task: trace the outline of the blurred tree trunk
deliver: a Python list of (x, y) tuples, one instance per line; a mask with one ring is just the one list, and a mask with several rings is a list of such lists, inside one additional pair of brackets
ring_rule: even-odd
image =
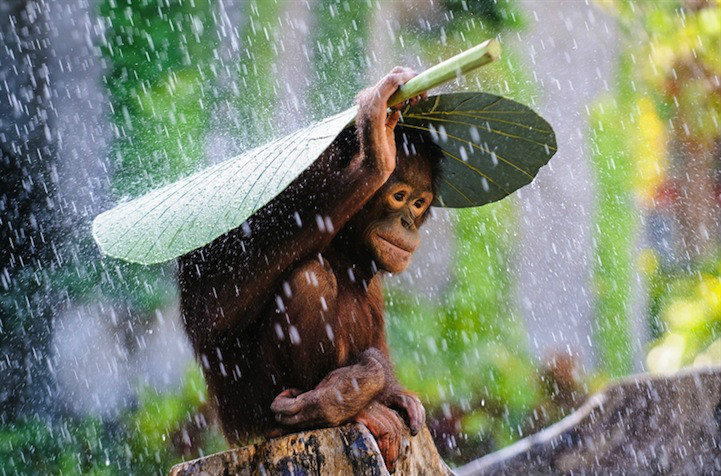
[(310, 45), (312, 13), (316, 9), (315, 0), (309, 0), (305, 2), (287, 2), (284, 6), (281, 16), (283, 27), (280, 32), (280, 50), (276, 61), (277, 75), (281, 84), (279, 114), (284, 118), (285, 128), (290, 131), (297, 130), (308, 123), (310, 113), (307, 99), (310, 83), (312, 45)]
[[(718, 249), (719, 221), (717, 179), (719, 127), (713, 115), (721, 103), (721, 87), (719, 83), (717, 63), (701, 54), (693, 52), (695, 47), (708, 40), (708, 31), (702, 31), (698, 37), (676, 53), (671, 70), (666, 72), (663, 89), (668, 105), (673, 104), (672, 131), (673, 152), (676, 157), (676, 166), (672, 173), (678, 188), (678, 198), (675, 209), (681, 228), (681, 260), (688, 262), (708, 256)], [(684, 0), (684, 11), (690, 15), (699, 16), (701, 10), (715, 8), (712, 4), (704, 0)]]
[(0, 382), (0, 417), (8, 419), (51, 411), (55, 395), (54, 358), (50, 348), (54, 318), (69, 305), (74, 292), (70, 281), (82, 282), (88, 272), (88, 257), (97, 253), (94, 248), (84, 248), (90, 239), (85, 224), (104, 204), (105, 153), (109, 131), (103, 128), (105, 115), (103, 91), (100, 81), (104, 66), (94, 60), (99, 53), (94, 45), (98, 35), (92, 3), (63, 0), (48, 3), (16, 0), (0, 4), (0, 42), (4, 47), (0, 52), (0, 146), (3, 152), (0, 167), (0, 309)]
[(56, 112), (52, 94), (53, 73), (57, 65), (50, 38), (52, 30), (44, 6), (35, 1), (5, 1), (0, 4), (0, 96), (0, 145), (3, 151), (0, 166), (0, 243), (0, 283), (2, 287), (0, 306), (0, 421), (11, 420), (45, 410), (52, 394), (48, 383), (51, 372), (48, 355), (52, 324), (53, 299), (50, 295), (50, 274), (63, 262), (58, 238), (63, 226), (53, 218), (62, 208), (56, 197), (56, 171), (57, 131), (54, 121)]
[(681, 249), (685, 251), (685, 255), (680, 257), (685, 261), (689, 261), (699, 257), (707, 256), (716, 248), (718, 240), (718, 205), (715, 186), (715, 142), (710, 140), (703, 141), (693, 137), (688, 137), (684, 132), (684, 128), (676, 128), (675, 132), (677, 136), (675, 140), (678, 159), (677, 181), (679, 189), (679, 197), (676, 206), (676, 211), (681, 227), (682, 242)]
[[(519, 47), (534, 78), (541, 98), (539, 110), (552, 124), (562, 144), (549, 166), (541, 170), (535, 182), (520, 193), (518, 199), (522, 216), (519, 220), (521, 239), (516, 267), (519, 278), (517, 297), (528, 331), (530, 348), (542, 360), (558, 354), (571, 354), (588, 370), (599, 368), (618, 375), (627, 372), (630, 362), (611, 369), (601, 356), (606, 352), (604, 343), (589, 345), (589, 339), (597, 339), (597, 327), (613, 330), (625, 327), (629, 316), (624, 314), (620, 323), (599, 309), (600, 302), (594, 288), (597, 272), (594, 268), (600, 248), (593, 231), (600, 212), (600, 200), (606, 192), (598, 183), (593, 151), (586, 140), (592, 126), (587, 114), (596, 97), (608, 89), (608, 83), (616, 74), (620, 48), (616, 22), (599, 11), (597, 4), (581, 5), (576, 2), (538, 2), (526, 0), (521, 3), (528, 12), (528, 31)], [(623, 243), (608, 242), (606, 249), (627, 254), (625, 247), (632, 236), (620, 233)], [(613, 272), (609, 278), (613, 283), (626, 288), (630, 287), (630, 275)], [(572, 29), (569, 25), (582, 25), (592, 18), (594, 27)], [(562, 18), (568, 28), (558, 28), (557, 18)]]

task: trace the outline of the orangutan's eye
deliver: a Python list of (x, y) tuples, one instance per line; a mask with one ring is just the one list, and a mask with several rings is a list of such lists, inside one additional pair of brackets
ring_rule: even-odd
[(414, 204), (415, 207), (419, 209), (421, 209), (423, 206), (425, 202), (423, 199), (418, 199)]
[(406, 195), (402, 192), (396, 192), (393, 196), (396, 201), (401, 202), (404, 200), (405, 196)]

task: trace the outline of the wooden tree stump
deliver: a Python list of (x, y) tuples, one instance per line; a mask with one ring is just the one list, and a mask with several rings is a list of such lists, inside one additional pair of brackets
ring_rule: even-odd
[[(372, 435), (363, 425), (350, 424), (343, 427), (308, 431), (277, 438), (261, 443), (223, 452), (173, 466), (169, 476), (363, 476), (389, 476)], [(395, 476), (452, 476), (452, 473), (439, 456), (428, 431), (425, 427), (417, 436), (406, 435), (406, 443), (396, 465)]]

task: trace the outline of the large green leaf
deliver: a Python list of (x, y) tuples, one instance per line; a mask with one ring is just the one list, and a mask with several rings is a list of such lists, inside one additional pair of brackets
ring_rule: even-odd
[(458, 93), (436, 96), (404, 111), (402, 126), (417, 130), (427, 131), (443, 151), (442, 178), (435, 205), (454, 208), (478, 206), (499, 200), (531, 182), (542, 166), (546, 164), (556, 151), (555, 135), (550, 125), (541, 117), (529, 108), (512, 100), (486, 93)]
[[(339, 133), (353, 121), (357, 108), (352, 108), (316, 124), (252, 150), (102, 213), (93, 221), (93, 235), (104, 254), (142, 264), (160, 263), (175, 258), (204, 245), (226, 232), (238, 227), (254, 213), (280, 193), (328, 147)], [(527, 107), (505, 98), (483, 93), (460, 93), (437, 96), (405, 110), (402, 127), (426, 131), (443, 150), (442, 181), (436, 205), (452, 207), (478, 206), (500, 199), (531, 181), (540, 167), (548, 161), (555, 151), (555, 136), (549, 124)]]

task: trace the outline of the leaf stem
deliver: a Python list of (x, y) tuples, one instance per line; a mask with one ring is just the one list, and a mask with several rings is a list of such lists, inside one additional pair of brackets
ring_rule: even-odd
[(466, 74), (476, 69), (499, 59), (501, 54), (501, 47), (497, 40), (490, 39), (426, 70), (410, 80), (399, 88), (388, 100), (388, 106), (394, 106), (433, 88)]

